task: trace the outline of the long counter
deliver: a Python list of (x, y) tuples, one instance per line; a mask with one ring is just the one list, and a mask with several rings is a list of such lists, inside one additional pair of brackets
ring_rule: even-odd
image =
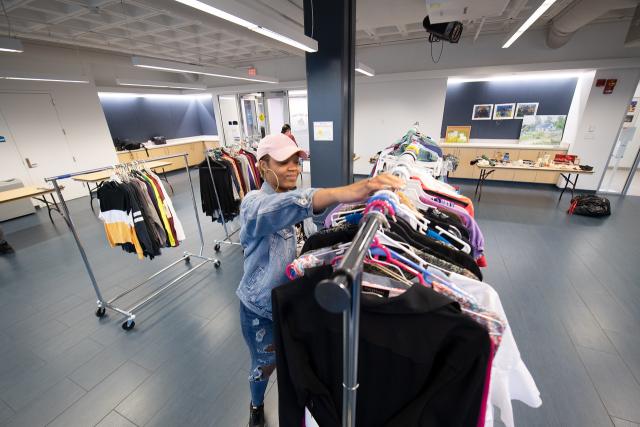
[[(120, 162), (126, 162), (163, 156), (176, 154), (187, 153), (189, 166), (193, 166), (198, 164), (205, 160), (204, 153), (205, 149), (219, 147), (219, 137), (215, 135), (202, 135), (199, 136), (167, 140), (167, 143), (162, 145), (153, 145), (149, 143), (145, 143), (146, 148), (128, 151), (118, 151), (117, 155)], [(170, 171), (179, 169), (184, 167), (184, 161), (180, 158), (168, 159), (172, 164), (164, 168), (164, 171)]]
[[(555, 146), (508, 144), (456, 144), (442, 143), (443, 154), (452, 154), (459, 158), (459, 166), (455, 172), (450, 173), (450, 178), (466, 178), (479, 179), (480, 169), (470, 165), (470, 161), (482, 156), (494, 159), (502, 158), (505, 153), (509, 153), (509, 157), (512, 162), (520, 159), (535, 161), (539, 158), (544, 158), (546, 154), (552, 159), (558, 154), (566, 154), (569, 146)], [(486, 179), (491, 180), (540, 183), (551, 184), (557, 184), (560, 173), (539, 173), (534, 170), (497, 170)]]
[(568, 150), (569, 145), (542, 145), (522, 144), (518, 144), (510, 143), (512, 144), (488, 143), (477, 143), (440, 143), (439, 145), (444, 148), (448, 147), (453, 148), (490, 148), (508, 150), (510, 149), (517, 150)]

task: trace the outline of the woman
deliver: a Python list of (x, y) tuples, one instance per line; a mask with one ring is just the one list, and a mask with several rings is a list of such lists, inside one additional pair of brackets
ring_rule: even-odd
[(275, 369), (275, 348), (273, 342), (271, 291), (273, 287), (286, 282), (285, 267), (296, 258), (296, 224), (304, 221), (304, 228), (310, 231), (314, 228), (312, 218), (314, 214), (322, 213), (326, 208), (337, 203), (347, 203), (362, 200), (379, 189), (400, 188), (403, 184), (402, 180), (389, 174), (384, 174), (343, 187), (320, 189), (295, 189), (299, 172), (299, 158), (307, 158), (307, 154), (284, 134), (274, 134), (261, 139), (257, 154), (259, 169), (264, 181), (261, 190), (250, 192), (242, 202), (240, 210), (241, 229), (240, 240), (244, 249), (244, 274), (236, 293), (241, 300), (240, 311), (242, 332), (251, 354), (251, 367), (249, 379), (251, 392), (250, 426), (264, 426), (263, 400), (269, 377)]
[(295, 142), (297, 146), (297, 142), (294, 136), (293, 136), (291, 128), (289, 124), (285, 124), (282, 126), (281, 133), (287, 136)]

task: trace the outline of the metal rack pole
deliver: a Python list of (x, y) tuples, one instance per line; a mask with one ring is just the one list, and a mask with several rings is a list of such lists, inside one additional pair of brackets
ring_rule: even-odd
[[(150, 276), (132, 288), (125, 291), (108, 301), (104, 300), (90, 263), (71, 217), (70, 212), (57, 181), (79, 175), (112, 169), (116, 166), (110, 166), (66, 174), (44, 179), (48, 182), (52, 182), (60, 201), (66, 222), (72, 233), (95, 292), (98, 299), (97, 304), (96, 316), (103, 317), (107, 308), (128, 317), (121, 327), (126, 330), (132, 329), (135, 324), (135, 316), (134, 312), (173, 286), (208, 262), (212, 262), (217, 269), (220, 265), (220, 260), (203, 256), (203, 252), (205, 243), (197, 208), (193, 184), (188, 165), (188, 154), (182, 153), (125, 163), (121, 165), (129, 165), (179, 157), (183, 157), (188, 177), (200, 240), (200, 249), (198, 254), (184, 252), (182, 257)], [(202, 262), (194, 266), (157, 290), (138, 301), (128, 309), (124, 309), (114, 304), (116, 300), (132, 292), (182, 261), (189, 263), (191, 257), (202, 259)]]
[(367, 216), (331, 279), (322, 280), (317, 286), (315, 292), (316, 299), (321, 306), (328, 311), (335, 313), (343, 313), (343, 380), (342, 427), (355, 427), (356, 417), (356, 402), (358, 383), (357, 378), (360, 311), (360, 290), (362, 275), (362, 267), (364, 259), (376, 233), (386, 221), (384, 215), (379, 212), (372, 211)]
[(85, 251), (71, 217), (70, 212), (62, 194), (57, 178), (52, 178), (50, 181), (53, 185), (63, 210), (63, 216), (68, 226), (71, 231), (79, 251), (95, 292), (98, 299), (97, 303), (99, 308), (103, 306), (104, 302), (101, 292)]
[(218, 192), (216, 183), (214, 179), (210, 161), (209, 154), (214, 152), (216, 149), (205, 149), (205, 157), (209, 173), (212, 183), (214, 190), (215, 197), (218, 205), (222, 222), (226, 237), (222, 240), (214, 239), (214, 249), (217, 253), (220, 249), (222, 244), (235, 245), (241, 246), (240, 243), (231, 241), (231, 236), (239, 231), (239, 229), (235, 230), (230, 234), (228, 230), (227, 223), (224, 217), (224, 213), (221, 206)]

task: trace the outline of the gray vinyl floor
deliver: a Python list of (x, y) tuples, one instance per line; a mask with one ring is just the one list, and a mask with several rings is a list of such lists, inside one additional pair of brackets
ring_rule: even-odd
[[(126, 333), (120, 328), (123, 318), (111, 312), (104, 320), (94, 317), (96, 299), (72, 237), (59, 216), (53, 226), (44, 212), (1, 224), (17, 254), (0, 258), (0, 425), (15, 426), (192, 426), (209, 425), (230, 427), (246, 425), (249, 396), (247, 382), (248, 354), (239, 329), (238, 303), (234, 293), (242, 271), (242, 253), (238, 246), (224, 246), (219, 256), (223, 264), (219, 270), (206, 265), (137, 315), (135, 330)], [(638, 426), (640, 422), (640, 236), (640, 198), (612, 199), (614, 215), (604, 220), (565, 215), (568, 197), (556, 207), (557, 192), (549, 187), (523, 187), (488, 182), (476, 214), (486, 239), (487, 268), (485, 279), (499, 291), (522, 354), (542, 393), (543, 406), (535, 410), (514, 402), (517, 426)], [(90, 212), (86, 197), (70, 202), (71, 211), (105, 297), (112, 297), (180, 256), (184, 249), (194, 251), (199, 247), (194, 214), (185, 174), (169, 176), (177, 192), (173, 199), (189, 239), (183, 247), (166, 250), (155, 261), (141, 260), (107, 246), (100, 221)], [(201, 216), (208, 254), (213, 254), (212, 239), (222, 237), (222, 227)], [(277, 425), (277, 387), (273, 381), (265, 403), (271, 426)], [(187, 267), (179, 265), (166, 279), (177, 276)], [(123, 302), (128, 303), (144, 293), (137, 291)], [(470, 183), (463, 183), (463, 193), (472, 194)], [(160, 287), (159, 281), (145, 290)]]

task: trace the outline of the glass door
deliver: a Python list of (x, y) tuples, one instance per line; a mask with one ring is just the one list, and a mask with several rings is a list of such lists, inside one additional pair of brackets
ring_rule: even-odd
[[(640, 105), (638, 105), (640, 98), (633, 98), (624, 116), (622, 127), (610, 158), (603, 178), (600, 185), (599, 191), (604, 193), (617, 194), (626, 194), (627, 190), (633, 187), (632, 182), (634, 177), (637, 173), (637, 168), (636, 159), (638, 155), (640, 147), (640, 123), (638, 117), (640, 114)], [(636, 182), (635, 186), (640, 185)]]
[(634, 196), (640, 196), (640, 150), (637, 151), (635, 162), (632, 169), (632, 173), (630, 173), (624, 188), (623, 190), (623, 194)]

